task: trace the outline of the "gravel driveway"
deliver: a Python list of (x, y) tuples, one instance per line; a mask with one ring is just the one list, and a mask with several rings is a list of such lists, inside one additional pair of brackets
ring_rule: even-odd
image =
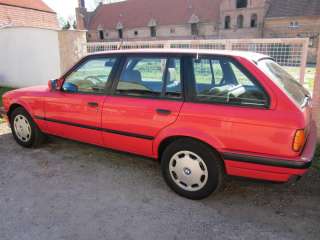
[(8, 129), (2, 124), (0, 128), (0, 240), (40, 240), (63, 239), (77, 240), (118, 239), (230, 239), (319, 239), (320, 233), (320, 174), (314, 168), (300, 181), (294, 184), (275, 184), (235, 178), (228, 179), (225, 190), (221, 193), (201, 201), (192, 201), (179, 197), (168, 188), (162, 179), (158, 162), (151, 160), (114, 152), (83, 144), (51, 137), (49, 142), (40, 149), (24, 149), (15, 143)]

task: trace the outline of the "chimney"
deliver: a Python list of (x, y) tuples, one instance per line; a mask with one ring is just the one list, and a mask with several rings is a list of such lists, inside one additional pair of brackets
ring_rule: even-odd
[(76, 8), (76, 14), (77, 30), (86, 30), (86, 20), (87, 10), (85, 4), (85, 0), (78, 0), (78, 8)]

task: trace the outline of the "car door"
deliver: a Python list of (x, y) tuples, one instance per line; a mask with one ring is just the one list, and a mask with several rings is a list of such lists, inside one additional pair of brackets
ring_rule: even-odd
[(105, 100), (105, 90), (110, 78), (113, 67), (116, 65), (117, 58), (115, 57), (95, 56), (86, 58), (66, 76), (61, 90), (51, 92), (49, 97), (46, 99), (45, 108), (46, 131), (51, 134), (60, 136), (80, 141), (98, 145), (102, 145), (101, 124), (101, 112), (104, 100)]
[(122, 59), (122, 67), (120, 68), (114, 81), (112, 94), (106, 98), (103, 106), (102, 113), (103, 142), (106, 147), (152, 157), (152, 146), (153, 140), (160, 131), (174, 122), (177, 118), (183, 103), (183, 93), (181, 63), (180, 57), (174, 56), (170, 57), (166, 56), (144, 55), (130, 55)]

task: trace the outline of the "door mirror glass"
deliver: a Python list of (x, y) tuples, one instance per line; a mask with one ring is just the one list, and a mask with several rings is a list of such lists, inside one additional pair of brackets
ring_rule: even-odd
[(65, 92), (74, 93), (78, 92), (78, 88), (77, 85), (73, 84), (74, 83), (66, 82), (68, 83), (64, 83), (63, 87), (63, 91)]

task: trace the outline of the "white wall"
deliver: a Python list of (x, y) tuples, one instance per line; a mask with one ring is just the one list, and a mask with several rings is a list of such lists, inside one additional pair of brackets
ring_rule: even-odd
[(14, 27), (10, 28), (0, 29), (0, 86), (17, 87), (23, 87), (47, 84), (49, 79), (58, 78), (60, 75), (60, 61), (59, 48), (58, 31), (53, 30), (25, 27)]

